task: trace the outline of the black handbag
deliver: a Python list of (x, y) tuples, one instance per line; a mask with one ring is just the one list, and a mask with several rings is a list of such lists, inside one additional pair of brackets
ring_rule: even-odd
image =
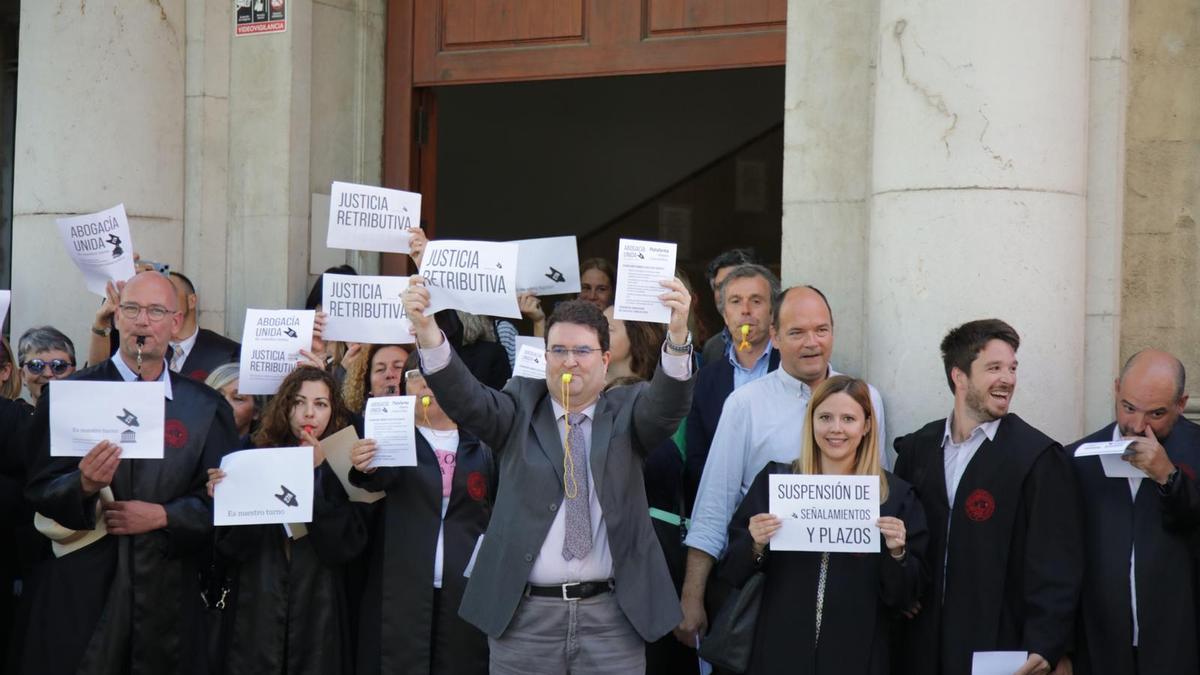
[(730, 595), (713, 620), (708, 635), (700, 642), (699, 655), (717, 668), (735, 673), (744, 673), (748, 668), (754, 641), (755, 628), (761, 602), (764, 579), (764, 573), (760, 571), (753, 574), (735, 594)]

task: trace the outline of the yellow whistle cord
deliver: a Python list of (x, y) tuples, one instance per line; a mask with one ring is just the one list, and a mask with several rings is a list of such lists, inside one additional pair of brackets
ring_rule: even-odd
[(564, 420), (566, 432), (564, 443), (563, 483), (565, 496), (569, 499), (575, 499), (578, 495), (578, 485), (571, 456), (570, 440), (570, 423), (569, 384), (572, 377), (570, 373), (563, 373), (561, 380), (561, 390), (563, 405), (565, 409)]
[(747, 339), (750, 327), (747, 323), (740, 326), (741, 337), (741, 341), (737, 349), (739, 352), (750, 348), (751, 346)]
[(429, 421), (428, 412), (429, 407), (431, 403), (431, 398), (427, 395), (421, 397), (421, 400), (424, 426), (429, 427), (431, 426)]

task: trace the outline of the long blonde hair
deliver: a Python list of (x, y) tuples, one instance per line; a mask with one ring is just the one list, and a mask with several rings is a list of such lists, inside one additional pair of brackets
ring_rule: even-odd
[(874, 412), (868, 385), (862, 380), (842, 375), (838, 375), (827, 379), (816, 388), (805, 412), (803, 436), (800, 457), (791, 464), (793, 473), (814, 475), (823, 474), (820, 451), (816, 444), (814, 419), (816, 408), (831, 396), (840, 393), (848, 394), (863, 409), (865, 420), (869, 425), (856, 451), (856, 458), (852, 475), (878, 475), (880, 479), (880, 502), (886, 502), (888, 495), (888, 482), (880, 462)]

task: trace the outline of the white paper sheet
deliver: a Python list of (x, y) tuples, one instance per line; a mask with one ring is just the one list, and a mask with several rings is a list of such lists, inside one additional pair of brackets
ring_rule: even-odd
[(88, 290), (102, 297), (106, 297), (106, 285), (108, 281), (126, 281), (134, 276), (133, 249), (130, 229), (123, 203), (98, 213), (56, 219), (60, 235), (69, 256), (82, 273)]
[(410, 277), (323, 274), (322, 310), (328, 315), (323, 335), (328, 340), (359, 342), (370, 344), (399, 344), (416, 342), (400, 296), (408, 286)]
[(769, 544), (773, 550), (880, 553), (879, 530), (876, 523), (879, 517), (879, 477), (785, 474), (771, 474), (769, 478), (769, 511), (781, 519), (782, 525)]
[(421, 194), (398, 190), (334, 181), (331, 186), (330, 207), (326, 245), (332, 248), (403, 253), (410, 253), (411, 230), (420, 226)]
[(376, 453), (369, 466), (378, 467), (417, 466), (415, 434), (415, 396), (393, 396), (391, 397), (375, 397), (367, 400), (364, 415), (364, 437), (375, 440), (377, 445)]
[(659, 282), (674, 278), (675, 272), (677, 245), (673, 243), (621, 239), (619, 243), (617, 276), (615, 294), (614, 319), (669, 324), (671, 309), (660, 300), (659, 296), (668, 291)]
[(285, 377), (294, 370), (300, 357), (300, 349), (311, 349), (315, 312), (311, 310), (281, 310), (247, 309), (242, 340), (238, 388), (241, 394), (275, 394)]
[(425, 280), (431, 299), (429, 314), (448, 308), (486, 316), (521, 318), (516, 298), (516, 273), (518, 262), (518, 247), (516, 243), (505, 243), (474, 241), (436, 240), (428, 243), (422, 259), (421, 275)]
[(514, 365), (513, 376), (529, 377), (539, 379), (546, 379), (546, 359), (545, 350), (534, 347), (527, 344), (519, 345)]
[(162, 459), (164, 450), (165, 397), (163, 382), (121, 382), (78, 380), (53, 380), (48, 383), (50, 390), (50, 404), (51, 456), (68, 457), (83, 457), (100, 441), (107, 440), (122, 446), (121, 459)]
[(1084, 443), (1078, 446), (1074, 454), (1076, 458), (1095, 456), (1099, 457), (1105, 476), (1111, 478), (1144, 478), (1148, 475), (1121, 458), (1125, 450), (1135, 441), (1129, 440), (1121, 440), (1119, 441)]
[(1120, 440), (1122, 441), (1100, 442), (1095, 442), (1082, 444), (1077, 447), (1074, 456), (1079, 457), (1103, 455), (1121, 455), (1133, 441), (1131, 440)]
[(576, 236), (567, 236), (519, 240), (518, 269), (516, 285), (519, 293), (528, 291), (540, 296), (580, 293), (579, 261)]
[(518, 350), (524, 345), (528, 345), (543, 353), (546, 349), (545, 337), (529, 336), (524, 336), (518, 335), (515, 339), (515, 345)]
[(314, 486), (313, 451), (311, 447), (288, 447), (243, 450), (225, 455), (220, 465), (227, 475), (214, 489), (214, 524), (218, 526), (299, 523), (311, 523)]
[(993, 652), (974, 652), (972, 663), (972, 675), (1011, 675), (1023, 666), (1028, 658), (1027, 652), (1003, 651)]

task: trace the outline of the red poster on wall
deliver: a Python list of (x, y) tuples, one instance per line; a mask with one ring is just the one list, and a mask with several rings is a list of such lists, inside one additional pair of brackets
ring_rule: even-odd
[(235, 18), (235, 35), (240, 36), (286, 32), (286, 0), (234, 0)]

